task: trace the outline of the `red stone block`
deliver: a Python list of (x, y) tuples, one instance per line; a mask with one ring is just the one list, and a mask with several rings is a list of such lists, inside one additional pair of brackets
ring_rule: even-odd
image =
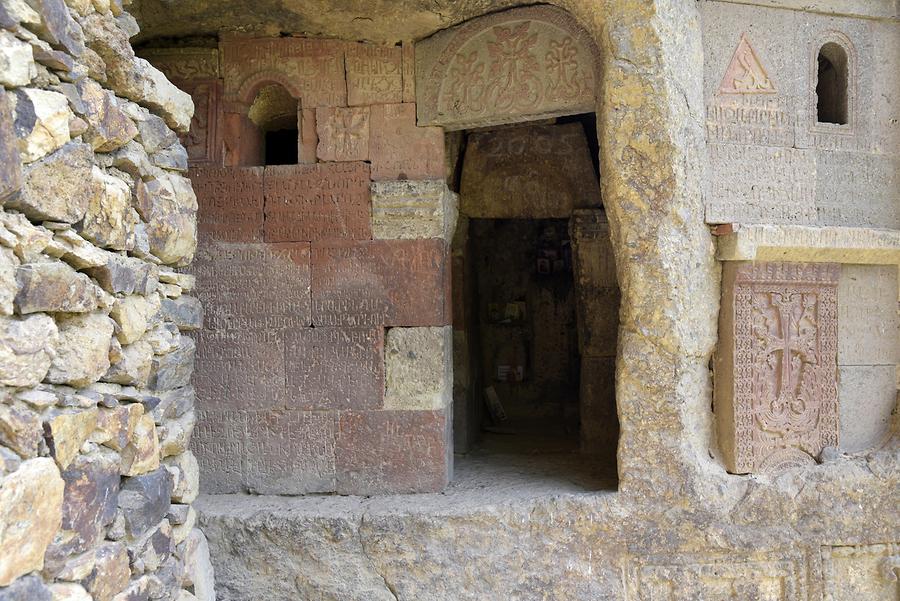
[(444, 282), (447, 252), (445, 243), (440, 239), (382, 240), (356, 242), (312, 243), (312, 280), (313, 322), (315, 326), (364, 327), (381, 326), (434, 326), (447, 325)]
[(254, 408), (258, 409), (284, 406), (285, 392), (284, 388), (285, 368), (283, 333), (279, 330), (265, 330), (257, 331), (235, 330), (212, 331), (206, 330), (193, 335), (197, 344), (193, 382), (200, 400), (198, 404), (205, 409), (217, 410)]
[(411, 41), (404, 41), (402, 45), (403, 90), (402, 97), (402, 102), (407, 103), (416, 103), (415, 72), (415, 44)]
[(282, 85), (293, 97), (301, 100), (303, 108), (312, 108), (322, 106), (346, 106), (347, 100), (344, 60), (345, 43), (337, 40), (296, 38), (292, 37), (256, 38), (228, 35), (222, 37), (221, 46), (223, 54), (224, 84), (225, 96), (228, 101), (242, 103), (248, 107), (261, 87), (272, 84)]
[(316, 131), (318, 139), (316, 154), (320, 161), (364, 161), (369, 159), (369, 140), (370, 136), (369, 123), (370, 116), (368, 107), (321, 107), (316, 109)]
[(181, 141), (187, 151), (190, 164), (195, 165), (201, 164), (220, 165), (222, 160), (222, 149), (220, 119), (221, 110), (220, 101), (222, 91), (221, 80), (213, 78), (201, 78), (197, 79), (172, 79), (173, 83), (180, 89), (191, 95), (195, 108), (188, 133), (181, 136)]
[(375, 105), (371, 107), (369, 152), (372, 160), (372, 179), (377, 181), (384, 180), (403, 180), (442, 179), (445, 173), (444, 156), (444, 141), (443, 130), (439, 127), (416, 127), (416, 105), (411, 103)]
[(349, 43), (346, 50), (346, 61), (348, 96), (348, 105), (355, 106), (401, 102), (403, 98), (403, 59), (400, 48), (395, 46), (380, 46), (358, 43)]
[(348, 409), (377, 409), (382, 407), (384, 391), (383, 328), (365, 329), (320, 327), (293, 330), (285, 332), (285, 358), (288, 407), (309, 410)]
[(231, 168), (194, 166), (189, 173), (198, 203), (198, 227), (200, 235), (219, 241), (230, 242), (253, 242), (262, 241), (263, 229), (263, 169), (258, 167)]
[(230, 410), (226, 411), (204, 409), (202, 399), (198, 399), (197, 423), (191, 438), (191, 448), (197, 458), (201, 473), (200, 485), (202, 492), (212, 494), (225, 494), (242, 492), (242, 464), (246, 451), (244, 446), (247, 411)]
[(452, 470), (448, 420), (443, 411), (347, 411), (340, 414), (336, 445), (337, 493), (342, 494), (371, 495), (376, 494), (439, 492), (448, 484)]
[(316, 124), (315, 109), (301, 109), (300, 116), (298, 138), (298, 162), (301, 164), (316, 164), (316, 150), (318, 143), (318, 139), (316, 131)]
[(205, 327), (209, 330), (234, 330), (259, 331), (286, 328), (308, 327), (311, 323), (310, 294), (310, 248), (308, 243), (256, 244), (243, 244), (208, 242), (200, 246), (190, 269), (197, 277), (197, 295), (205, 309)]
[(368, 164), (360, 162), (330, 164), (273, 166), (265, 168), (265, 239), (270, 242), (345, 239), (371, 239), (371, 202)]
[(334, 492), (335, 488), (335, 449), (336, 413), (287, 410), (265, 410), (247, 412), (246, 452), (243, 461), (243, 481), (248, 491), (260, 494), (300, 494)]

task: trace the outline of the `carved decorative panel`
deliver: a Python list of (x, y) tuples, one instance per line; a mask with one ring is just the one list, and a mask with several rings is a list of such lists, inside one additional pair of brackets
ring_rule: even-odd
[(181, 47), (177, 48), (149, 48), (139, 51), (141, 56), (166, 75), (171, 80), (215, 79), (220, 76), (219, 57), (218, 48)]
[(220, 120), (219, 116), (221, 92), (221, 81), (217, 79), (198, 79), (190, 80), (172, 79), (176, 86), (190, 94), (195, 106), (195, 111), (192, 118), (189, 132), (181, 136), (181, 140), (188, 153), (189, 163), (194, 164), (208, 164), (217, 165), (221, 163), (222, 157)]
[(772, 471), (813, 462), (824, 447), (838, 445), (837, 329), (837, 292), (839, 265), (829, 264), (775, 263), (725, 263), (720, 323), (720, 341), (716, 375), (716, 411), (720, 427), (720, 441), (728, 469), (738, 473)]
[(420, 125), (440, 125), (449, 130), (550, 116), (594, 111), (598, 57), (597, 47), (569, 14), (557, 8), (542, 6), (515, 9), (475, 19), (453, 28), (440, 32), (416, 45), (416, 58), (418, 117)]
[(804, 560), (801, 553), (787, 552), (771, 552), (762, 557), (718, 556), (709, 554), (695, 555), (654, 556), (643, 558), (629, 568), (627, 582), (629, 593), (628, 599), (639, 601), (709, 601), (717, 600), (752, 601), (806, 601), (808, 597)]

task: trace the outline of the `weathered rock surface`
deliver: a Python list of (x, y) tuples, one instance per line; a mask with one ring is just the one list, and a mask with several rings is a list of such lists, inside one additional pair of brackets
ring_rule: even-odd
[(19, 140), (19, 149), (22, 160), (28, 163), (35, 161), (55, 151), (70, 140), (69, 123), (72, 116), (66, 97), (60, 93), (32, 88), (23, 88), (15, 91), (14, 127)]
[(16, 579), (10, 586), (0, 588), (0, 601), (53, 601), (52, 593), (39, 577), (35, 575), (29, 575)]
[(15, 308), (21, 314), (48, 312), (83, 313), (97, 309), (98, 299), (102, 298), (102, 291), (84, 274), (77, 272), (67, 264), (59, 262), (47, 262), (45, 263), (32, 263), (19, 266), (16, 271), (16, 279), (20, 290), (15, 298)]
[(449, 406), (452, 398), (453, 379), (452, 372), (452, 331), (450, 327), (428, 328), (392, 328), (387, 331), (385, 342), (385, 388), (384, 407), (388, 409), (414, 410), (419, 409), (442, 409)]
[(91, 165), (92, 154), (89, 145), (73, 142), (64, 146), (49, 156), (40, 161), (27, 166), (24, 173), (24, 188), (20, 197), (6, 203), (7, 207), (19, 210), (31, 219), (75, 223), (83, 218), (94, 191), (91, 175), (92, 170)]
[(148, 225), (148, 233), (151, 252), (164, 263), (179, 266), (187, 264), (191, 260), (196, 249), (196, 221), (197, 201), (189, 181), (185, 178), (175, 175), (165, 175), (155, 179), (137, 184), (137, 208), (143, 219)]
[(31, 45), (18, 39), (8, 31), (0, 31), (0, 84), (8, 87), (27, 86), (36, 75), (36, 70)]
[(157, 469), (159, 465), (159, 446), (158, 435), (153, 418), (150, 414), (144, 414), (138, 420), (134, 428), (131, 440), (121, 451), (121, 458), (120, 471), (123, 476), (138, 476)]
[[(49, 458), (38, 458), (24, 462), (17, 470), (0, 481), (0, 548), (7, 550), (0, 554), (0, 587), (5, 587), (18, 577), (43, 567), (44, 553), (61, 524), (64, 483), (55, 464)], [(21, 595), (18, 599), (41, 599), (34, 591), (37, 585), (27, 583), (20, 585)], [(10, 600), (18, 598), (10, 595)]]
[(95, 564), (90, 573), (82, 582), (95, 601), (109, 601), (118, 593), (126, 588), (129, 583), (131, 573), (126, 546), (121, 543), (105, 543), (97, 549), (95, 556)]
[(32, 386), (43, 380), (47, 373), (55, 356), (59, 337), (57, 326), (51, 318), (45, 315), (33, 315), (23, 318), (14, 318), (0, 317), (0, 384), (8, 386)]
[(51, 454), (61, 469), (65, 470), (77, 455), (81, 447), (93, 431), (97, 421), (98, 408), (92, 408), (83, 410), (75, 410), (53, 411), (44, 418), (44, 426), (45, 438)]
[(154, 471), (141, 475), (129, 478), (123, 482), (118, 500), (119, 508), (124, 516), (126, 531), (129, 537), (136, 539), (141, 537), (161, 522), (168, 511), (173, 485), (170, 473), (164, 468), (159, 468)]
[(83, 220), (77, 229), (82, 236), (100, 247), (115, 250), (127, 250), (134, 247), (134, 229), (138, 221), (137, 216), (131, 207), (131, 193), (127, 184), (119, 178), (110, 176), (95, 166), (92, 171), (92, 179), (94, 191), (86, 210)]
[(110, 367), (109, 355), (110, 345), (114, 330), (114, 322), (101, 312), (93, 312), (62, 317), (58, 320), (60, 335), (57, 351), (46, 378), (48, 382), (83, 387), (99, 380)]
[(19, 454), (22, 458), (29, 459), (37, 456), (43, 435), (43, 430), (40, 420), (37, 415), (30, 411), (15, 406), (5, 405), (0, 405), (0, 444), (4, 445)]

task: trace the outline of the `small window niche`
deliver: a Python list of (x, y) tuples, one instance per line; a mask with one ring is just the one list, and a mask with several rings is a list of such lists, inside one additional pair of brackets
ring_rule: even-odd
[(249, 111), (249, 118), (256, 126), (260, 135), (261, 165), (298, 164), (298, 142), (299, 138), (298, 119), (298, 102), (282, 85), (272, 84), (260, 89)]
[(821, 46), (817, 54), (817, 78), (815, 90), (816, 100), (816, 122), (822, 124), (849, 125), (850, 103), (849, 99), (850, 85), (850, 64), (848, 52), (841, 44), (830, 40)]

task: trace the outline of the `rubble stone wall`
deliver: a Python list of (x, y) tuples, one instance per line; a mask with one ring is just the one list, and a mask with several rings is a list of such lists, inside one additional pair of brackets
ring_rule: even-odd
[(198, 493), (198, 462), (188, 447), (196, 419), (191, 378), (196, 344), (184, 332), (201, 327), (202, 313), (192, 291), (195, 279), (174, 269), (189, 264), (196, 249), (196, 199), (185, 173), (188, 157), (176, 134), (187, 130), (193, 111), (192, 99), (132, 51), (129, 40), (139, 29), (119, 0), (17, 0), (0, 3), (0, 359), (0, 600), (182, 601), (215, 599), (206, 540), (198, 528), (192, 504)]

